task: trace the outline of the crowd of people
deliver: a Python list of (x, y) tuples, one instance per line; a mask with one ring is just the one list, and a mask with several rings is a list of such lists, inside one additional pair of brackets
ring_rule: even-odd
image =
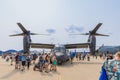
[(57, 60), (55, 55), (45, 54), (38, 54), (40, 55), (34, 54), (29, 54), (25, 53), (27, 54), (20, 53), (16, 53), (16, 54), (3, 55), (2, 58), (6, 59), (7, 62), (10, 62), (11, 67), (12, 66), (14, 62), (15, 64), (15, 69), (17, 69), (23, 71), (24, 71), (26, 67), (29, 71), (31, 65), (34, 65), (33, 70), (37, 70), (36, 69), (40, 70), (40, 72), (44, 71), (48, 73), (48, 72), (53, 70), (56, 71), (57, 70), (56, 66), (57, 64)]
[[(44, 72), (43, 71), (47, 73), (51, 71), (55, 71), (57, 70), (56, 65), (57, 67), (57, 61), (56, 56), (49, 53), (50, 54), (44, 53), (46, 54), (29, 54), (18, 53), (14, 54), (10, 54), (8, 55), (6, 54), (2, 55), (2, 58), (6, 59), (6, 63), (7, 62), (9, 61), (11, 66), (13, 66), (14, 63), (15, 65), (15, 69), (18, 70), (24, 71), (27, 68), (29, 70), (31, 65), (33, 65), (33, 70), (35, 71), (37, 68), (40, 72)], [(100, 59), (105, 59), (104, 63), (102, 67), (104, 68), (106, 72), (107, 78), (106, 80), (120, 80), (120, 52), (118, 52), (114, 55), (109, 53), (107, 54), (101, 54), (99, 55)], [(83, 60), (87, 59), (85, 60), (90, 61), (91, 55), (88, 53), (78, 53), (74, 54), (70, 54), (70, 59), (71, 65), (74, 59), (75, 56), (76, 60), (77, 61)], [(95, 58), (97, 59), (96, 55)]]
[[(56, 56), (52, 54), (48, 53), (42, 54), (30, 54), (24, 53), (26, 54), (21, 53), (18, 53), (14, 54), (5, 54), (2, 56), (5, 60), (6, 58), (7, 63), (9, 61), (11, 66), (13, 66), (14, 63), (14, 65), (16, 70), (26, 71), (24, 70), (28, 69), (29, 70), (32, 64), (32, 67), (34, 71), (39, 70), (41, 72), (45, 72), (47, 73), (51, 71), (57, 71), (57, 67), (56, 67), (58, 63), (57, 62)], [(73, 61), (73, 60), (78, 61), (85, 60), (89, 61), (91, 60), (90, 57), (91, 59), (90, 55), (91, 57), (90, 53), (86, 53), (84, 52), (82, 53), (78, 52), (80, 53), (76, 53), (72, 54), (72, 52), (69, 57), (69, 60), (72, 65)], [(101, 56), (100, 57), (101, 59)]]

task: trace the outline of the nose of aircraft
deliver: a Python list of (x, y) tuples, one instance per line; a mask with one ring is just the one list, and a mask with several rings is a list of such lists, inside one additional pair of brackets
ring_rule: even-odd
[(64, 54), (60, 52), (56, 52), (55, 55), (56, 53), (56, 57), (58, 64), (62, 64), (63, 63), (65, 59)]

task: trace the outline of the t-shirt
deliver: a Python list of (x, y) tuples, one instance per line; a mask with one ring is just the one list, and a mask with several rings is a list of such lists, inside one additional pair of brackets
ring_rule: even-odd
[(30, 62), (31, 60), (30, 56), (27, 56), (27, 61)]
[(16, 61), (18, 61), (18, 59), (19, 55), (16, 55), (15, 58)]
[(26, 61), (26, 56), (24, 54), (21, 59), (22, 61)]
[(33, 54), (33, 58), (36, 59), (37, 58), (37, 54)]
[(76, 57), (75, 56), (75, 53), (71, 53), (70, 56), (72, 58)]
[(21, 61), (22, 56), (20, 54), (18, 57), (19, 62), (20, 61)]
[(55, 59), (53, 62), (53, 65), (57, 65), (57, 61)]
[(43, 56), (39, 56), (39, 61), (40, 63), (44, 63)]

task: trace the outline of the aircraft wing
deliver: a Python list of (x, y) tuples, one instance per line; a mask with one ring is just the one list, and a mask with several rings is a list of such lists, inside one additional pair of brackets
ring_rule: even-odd
[(30, 46), (31, 44), (31, 48), (44, 48), (49, 49), (53, 49), (55, 45), (53, 44), (47, 44), (35, 43), (31, 43)]
[(75, 44), (67, 44), (65, 45), (66, 49), (70, 49), (79, 48), (88, 48), (88, 47), (90, 43), (77, 43)]

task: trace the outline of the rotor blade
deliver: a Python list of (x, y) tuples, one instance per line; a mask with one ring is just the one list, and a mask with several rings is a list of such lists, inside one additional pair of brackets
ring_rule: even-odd
[(17, 24), (24, 33), (28, 32), (27, 31), (24, 26), (20, 23), (17, 23)]
[(102, 24), (103, 23), (99, 23), (92, 31), (93, 34), (95, 34), (98, 29), (99, 29)]
[(42, 34), (34, 33), (30, 33), (30, 35), (43, 35), (50, 36), (50, 34)]
[(80, 35), (89, 35), (89, 33), (83, 33)]
[(71, 35), (89, 35), (89, 33), (83, 33), (81, 34), (68, 34)]
[(23, 36), (25, 34), (23, 33), (21, 33), (19, 34), (8, 35), (11, 37), (14, 36)]
[(98, 36), (110, 36), (108, 35), (96, 33), (93, 35)]

